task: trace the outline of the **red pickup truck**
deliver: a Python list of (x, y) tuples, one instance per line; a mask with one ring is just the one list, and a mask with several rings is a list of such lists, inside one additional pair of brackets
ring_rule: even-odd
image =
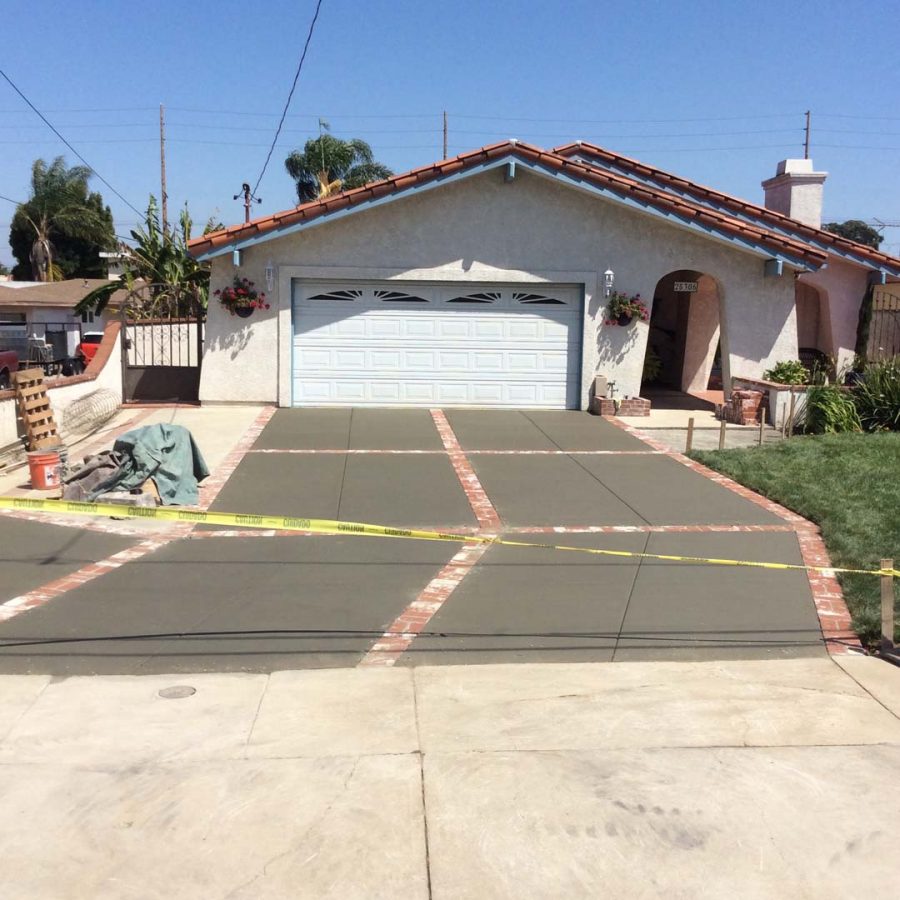
[(19, 369), (19, 360), (16, 351), (8, 350), (0, 350), (0, 390), (8, 390), (11, 386), (11, 375)]
[(81, 362), (82, 370), (92, 361), (103, 338), (103, 332), (85, 332), (82, 336), (82, 340), (78, 345), (75, 352), (76, 358)]

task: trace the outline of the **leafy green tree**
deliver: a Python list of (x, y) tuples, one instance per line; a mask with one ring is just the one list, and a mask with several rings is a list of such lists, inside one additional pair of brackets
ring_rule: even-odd
[(9, 274), (10, 272), (9, 268), (3, 264), (1, 262), (0, 264), (0, 276), (4, 276)]
[(832, 222), (824, 225), (823, 229), (845, 238), (871, 247), (877, 250), (884, 238), (878, 231), (861, 220), (850, 219), (841, 223)]
[(10, 244), (17, 263), (13, 271), (14, 277), (21, 280), (52, 281), (75, 277), (105, 277), (105, 264), (99, 257), (99, 251), (114, 249), (115, 239), (112, 214), (99, 193), (89, 191), (88, 182), (92, 173), (87, 166), (67, 167), (61, 155), (48, 164), (40, 158), (32, 166), (31, 197), (17, 208), (10, 227)]
[(217, 213), (209, 217), (204, 227), (202, 234), (205, 235), (222, 230), (226, 227), (218, 218)]
[(301, 203), (326, 197), (336, 193), (389, 177), (393, 174), (390, 169), (375, 160), (372, 149), (369, 144), (359, 138), (345, 141), (323, 132), (319, 137), (307, 141), (302, 151), (294, 150), (285, 161), (285, 167), (289, 175), (295, 180), (298, 199)]
[(87, 294), (76, 306), (76, 312), (81, 313), (87, 311), (102, 312), (115, 292), (123, 287), (131, 293), (144, 286), (153, 298), (162, 301), (173, 301), (176, 305), (182, 301), (196, 296), (205, 308), (208, 299), (209, 268), (195, 260), (188, 252), (187, 245), (191, 237), (193, 223), (186, 205), (179, 214), (179, 227), (164, 232), (160, 225), (156, 198), (151, 195), (149, 201), (144, 224), (130, 232), (135, 244), (132, 248), (122, 244), (121, 250), (127, 255), (123, 261), (124, 273), (122, 278), (101, 286)]

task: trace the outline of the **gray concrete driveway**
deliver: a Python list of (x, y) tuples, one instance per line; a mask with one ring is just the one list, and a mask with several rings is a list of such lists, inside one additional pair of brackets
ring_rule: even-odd
[[(0, 620), (0, 672), (59, 674), (260, 671), (333, 666), (752, 658), (822, 655), (825, 649), (808, 581), (804, 573), (718, 567), (525, 548), (464, 549), (463, 544), (348, 536), (284, 536), (200, 527), (23, 613)], [(211, 508), (231, 512), (285, 514), (487, 534), (523, 541), (654, 553), (802, 563), (797, 536), (779, 517), (650, 447), (607, 421), (574, 412), (313, 409), (278, 411), (220, 492)], [(0, 518), (0, 547), (5, 575), (0, 584), (0, 605), (134, 545), (138, 539)]]

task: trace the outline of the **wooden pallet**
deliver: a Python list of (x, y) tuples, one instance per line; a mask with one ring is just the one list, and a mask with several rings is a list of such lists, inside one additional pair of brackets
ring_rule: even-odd
[(61, 443), (44, 380), (44, 371), (38, 367), (13, 373), (13, 380), (19, 415), (25, 430), (28, 447), (30, 451), (58, 447)]

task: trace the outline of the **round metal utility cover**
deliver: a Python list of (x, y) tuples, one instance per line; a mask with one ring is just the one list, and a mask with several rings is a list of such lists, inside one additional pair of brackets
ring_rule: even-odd
[(158, 694), (161, 698), (168, 699), (181, 699), (189, 697), (195, 694), (196, 690), (194, 687), (186, 685), (177, 685), (159, 690)]

